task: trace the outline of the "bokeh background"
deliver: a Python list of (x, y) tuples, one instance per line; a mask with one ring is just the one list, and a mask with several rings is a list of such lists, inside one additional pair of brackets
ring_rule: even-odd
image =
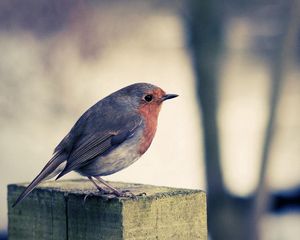
[[(10, 183), (31, 181), (50, 158), (54, 148), (88, 107), (115, 90), (136, 82), (148, 82), (158, 85), (170, 93), (178, 93), (180, 97), (165, 103), (160, 115), (158, 131), (150, 149), (141, 159), (129, 168), (106, 178), (112, 180), (144, 183), (177, 187), (205, 189), (208, 193), (209, 233), (211, 239), (261, 239), (265, 240), (296, 239), (300, 236), (300, 73), (299, 67), (300, 53), (300, 0), (267, 0), (246, 2), (239, 0), (222, 1), (206, 0), (173, 1), (109, 0), (88, 1), (72, 0), (51, 1), (17, 0), (1, 0), (0, 5), (0, 201), (0, 220), (1, 238), (6, 239), (7, 218), (6, 185)], [(74, 173), (65, 178), (80, 177)]]

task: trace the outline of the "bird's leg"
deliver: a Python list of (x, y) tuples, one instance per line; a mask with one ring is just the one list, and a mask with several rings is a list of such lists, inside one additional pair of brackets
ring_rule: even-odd
[[(109, 184), (100, 177), (98, 176), (99, 177), (95, 177), (98, 181), (113, 191), (114, 194), (119, 197), (128, 197), (135, 198), (136, 200), (137, 196), (129, 190), (120, 191), (115, 188)], [(140, 196), (145, 195), (143, 194), (141, 195), (137, 195)]]
[(135, 198), (136, 200), (137, 196), (130, 191), (131, 190), (120, 191), (115, 188), (109, 184), (100, 177), (95, 177), (98, 181), (113, 191), (114, 194), (119, 197), (128, 197)]
[(100, 187), (94, 180), (90, 175), (88, 178), (94, 185), (98, 190), (100, 193), (104, 193), (105, 194), (110, 193), (108, 191)]
[(118, 196), (123, 196), (122, 192), (121, 192), (112, 186), (110, 185), (100, 177), (95, 177), (98, 181), (113, 191), (114, 194)]

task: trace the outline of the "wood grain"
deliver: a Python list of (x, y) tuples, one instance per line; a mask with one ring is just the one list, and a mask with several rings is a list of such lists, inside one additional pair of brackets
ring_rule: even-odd
[(147, 196), (140, 196), (136, 199), (115, 197), (111, 195), (100, 195), (93, 187), (90, 182), (83, 180), (70, 180), (66, 181), (48, 182), (41, 185), (30, 194), (28, 198), (15, 208), (11, 208), (12, 204), (27, 184), (13, 184), (8, 186), (8, 200), (9, 240), (20, 239), (29, 240), (42, 239), (63, 239), (71, 240), (75, 239), (120, 240), (157, 239), (178, 239), (182, 240), (207, 239), (206, 194), (202, 191), (137, 184), (113, 182), (110, 184), (122, 190), (127, 189), (136, 194), (145, 192)]

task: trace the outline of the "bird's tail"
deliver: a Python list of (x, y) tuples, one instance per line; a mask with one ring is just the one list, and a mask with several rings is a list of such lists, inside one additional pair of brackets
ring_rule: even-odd
[(20, 195), (12, 206), (13, 207), (14, 207), (19, 203), (25, 198), (26, 198), (29, 193), (40, 183), (44, 180), (48, 178), (49, 178), (50, 174), (51, 176), (59, 166), (61, 164), (66, 160), (66, 157), (62, 154), (58, 153), (56, 154), (55, 154), (45, 166), (42, 170), (36, 177), (26, 188)]

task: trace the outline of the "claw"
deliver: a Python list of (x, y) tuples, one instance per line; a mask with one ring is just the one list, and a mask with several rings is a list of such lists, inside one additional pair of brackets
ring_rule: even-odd
[(87, 198), (91, 195), (93, 195), (93, 193), (89, 193), (87, 194), (86, 194), (83, 200), (83, 205), (85, 205)]
[(102, 195), (103, 194), (104, 195), (111, 194), (111, 192), (101, 188), (98, 188), (99, 193)]
[(137, 196), (129, 190), (122, 190), (124, 191), (117, 193), (119, 194), (115, 194), (118, 195), (120, 197), (127, 197), (125, 198), (129, 197), (132, 198), (137, 199)]
[(147, 196), (146, 192), (143, 192), (136, 195), (137, 196)]

